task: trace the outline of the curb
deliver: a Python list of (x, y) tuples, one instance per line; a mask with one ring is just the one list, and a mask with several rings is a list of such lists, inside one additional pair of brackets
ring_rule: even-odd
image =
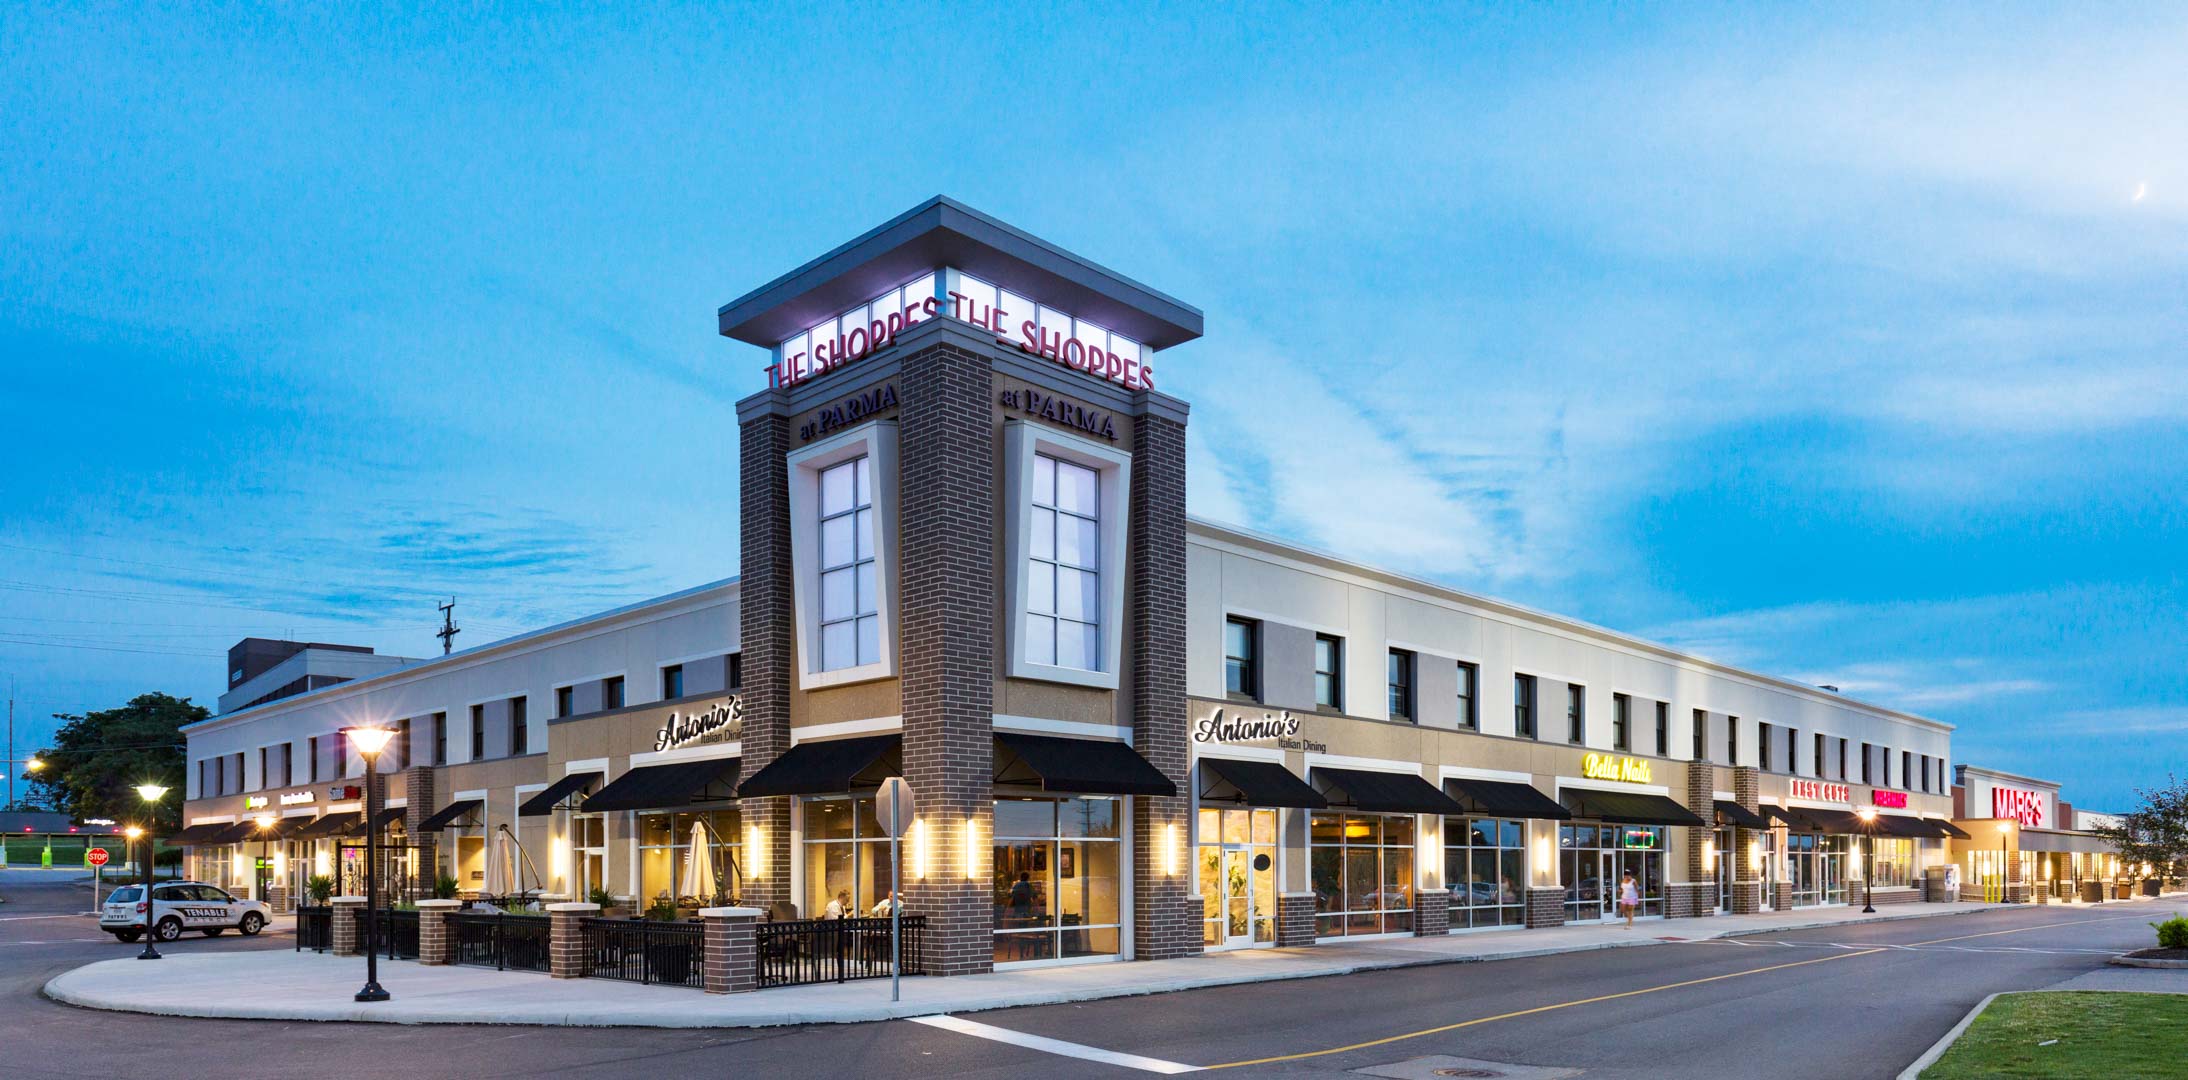
[(1918, 1080), (1921, 1073), (1937, 1061), (1995, 999), (2006, 994), (2020, 992), (2008, 991), (1988, 995), (1975, 1005), (1960, 1021), (1918, 1058), (1897, 1075), (1896, 1080)]
[(1168, 977), (1129, 986), (1058, 986), (1051, 989), (1021, 990), (943, 1003), (886, 1002), (829, 1008), (824, 1016), (786, 1008), (753, 1018), (712, 1017), (665, 1010), (640, 1022), (604, 1020), (550, 1008), (528, 1018), (505, 1000), (490, 1013), (474, 1016), (453, 1014), (411, 1015), (401, 1010), (340, 1008), (329, 1012), (262, 1004), (162, 1001), (157, 1008), (118, 1005), (70, 990), (70, 976), (107, 961), (98, 961), (55, 976), (43, 985), (44, 996), (77, 1007), (180, 1017), (409, 1024), (455, 1024), (655, 1028), (746, 1028), (833, 1023), (852, 1023), (1147, 996), (1193, 990), (1359, 974), (1367, 972), (1524, 959), (1834, 927), (1978, 914), (1998, 909), (1994, 906), (1970, 910), (1930, 911), (1852, 919), (1825, 920), (1679, 936), (1672, 941), (1653, 936), (1472, 955), (1380, 956), (1348, 962), (1337, 956), (1315, 969), (1285, 972), (1244, 971)]

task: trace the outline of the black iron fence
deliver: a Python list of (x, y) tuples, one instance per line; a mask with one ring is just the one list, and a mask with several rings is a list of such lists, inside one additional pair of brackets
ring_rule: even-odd
[(332, 906), (306, 906), (298, 907), (296, 917), (295, 951), (302, 951), (307, 949), (317, 952), (326, 952), (332, 948)]
[(375, 950), (390, 959), (419, 959), (420, 913), (415, 909), (385, 909), (380, 912), (376, 930)]
[[(762, 988), (836, 982), (887, 977), (891, 974), (891, 919), (884, 918), (779, 921), (755, 923), (755, 946), (758, 964), (758, 984)], [(923, 971), (924, 915), (901, 916), (903, 973), (917, 974)]]
[(542, 915), (487, 914), (456, 912), (446, 916), (448, 929), (454, 944), (454, 963), (502, 969), (546, 972), (550, 971), (550, 917)]
[(704, 989), (705, 936), (702, 924), (694, 922), (666, 922), (653, 920), (589, 918), (581, 921), (589, 976), (647, 983), (660, 983)]

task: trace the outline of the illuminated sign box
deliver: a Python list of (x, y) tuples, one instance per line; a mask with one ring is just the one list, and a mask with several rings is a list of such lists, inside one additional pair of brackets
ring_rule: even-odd
[(1585, 778), (1641, 784), (1651, 783), (1652, 771), (1649, 762), (1637, 758), (1595, 753), (1590, 753), (1583, 758), (1582, 774)]

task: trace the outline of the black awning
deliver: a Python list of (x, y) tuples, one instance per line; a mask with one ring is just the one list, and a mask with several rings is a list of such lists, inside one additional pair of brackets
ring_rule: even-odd
[(1315, 768), (1312, 777), (1334, 806), (1372, 812), (1419, 813), (1463, 817), (1465, 808), (1416, 774), (1328, 768)]
[(1202, 758), (1200, 763), (1208, 771), (1210, 783), (1200, 793), (1202, 804), (1227, 802), (1245, 806), (1317, 809), (1328, 806), (1327, 800), (1283, 765), (1272, 762), (1241, 761), (1216, 758)]
[(1715, 800), (1712, 805), (1719, 823), (1752, 829), (1760, 830), (1769, 828), (1769, 821), (1759, 813), (1749, 811), (1735, 802), (1723, 800)]
[(586, 800), (580, 810), (586, 813), (683, 807), (699, 801), (734, 799), (741, 760), (735, 757), (722, 757), (644, 766), (628, 770)]
[(1866, 827), (1856, 815), (1849, 811), (1820, 808), (1765, 805), (1764, 810), (1773, 818), (1784, 823), (1793, 831), (1815, 833), (1849, 835), (1866, 835)]
[(228, 829), (231, 823), (201, 823), (187, 826), (168, 839), (171, 844), (197, 845), (211, 843), (210, 838)]
[(995, 784), (1038, 784), (1043, 790), (1061, 793), (1172, 796), (1179, 794), (1176, 785), (1129, 746), (1115, 742), (1013, 733), (996, 733)]
[(430, 816), (420, 824), (418, 831), (422, 833), (448, 828), (458, 819), (480, 810), (484, 804), (483, 799), (461, 799), (452, 803)]
[(374, 816), (374, 828), (383, 831), (395, 824), (402, 823), (408, 810), (403, 807), (384, 807)]
[(349, 834), (363, 819), (363, 811), (346, 811), (323, 815), (292, 834), (292, 839), (317, 839)]
[(1941, 819), (1925, 819), (1934, 823), (1941, 831), (1941, 836), (1958, 839), (1970, 839), (1970, 834), (1948, 821)]
[(255, 822), (247, 819), (223, 825), (219, 831), (202, 842), (213, 845), (225, 845), (239, 843), (251, 837), (258, 830)]
[(602, 779), (603, 773), (596, 771), (586, 771), (567, 774), (526, 800), (518, 809), (518, 817), (549, 815), (564, 799), (585, 789)]
[(901, 734), (891, 734), (799, 743), (739, 784), (735, 792), (739, 798), (842, 793), (861, 787), (879, 786), (880, 781), (901, 771)]
[(1572, 816), (1564, 807), (1529, 784), (1469, 778), (1451, 778), (1444, 781), (1445, 792), (1468, 809), (1467, 813), (1498, 817), (1567, 820)]
[(1812, 832), (1819, 831), (1816, 822), (1805, 808), (1780, 806), (1772, 804), (1762, 804), (1762, 810), (1770, 819), (1783, 824), (1796, 831)]
[(1565, 789), (1562, 794), (1564, 803), (1577, 818), (1624, 824), (1697, 827), (1705, 827), (1708, 823), (1675, 801), (1665, 796), (1647, 793), (1602, 791), (1590, 789)]
[(1917, 818), (1901, 815), (1877, 814), (1874, 818), (1873, 826), (1865, 824), (1862, 831), (1866, 835), (1914, 838), (1933, 838), (1943, 835)]

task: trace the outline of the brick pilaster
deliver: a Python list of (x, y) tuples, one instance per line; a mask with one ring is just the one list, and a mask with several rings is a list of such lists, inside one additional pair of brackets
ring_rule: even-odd
[[(1736, 849), (1733, 853), (1734, 880), (1732, 891), (1732, 911), (1736, 914), (1754, 914), (1764, 910), (1770, 897), (1768, 884), (1761, 880), (1751, 855), (1762, 843), (1759, 831), (1745, 828), (1735, 828), (1732, 833)], [(1742, 808), (1752, 813), (1760, 813), (1760, 772), (1755, 766), (1736, 766), (1732, 769), (1735, 800)]]
[(1200, 954), (1203, 946), (1199, 907), (1190, 900), (1190, 855), (1184, 850), (1189, 832), (1189, 763), (1186, 709), (1186, 524), (1185, 426), (1179, 420), (1143, 412), (1133, 418), (1134, 446), (1128, 517), (1127, 558), (1129, 619), (1123, 633), (1130, 655), (1128, 690), (1136, 750), (1179, 788), (1177, 797), (1134, 797), (1134, 956), (1145, 961)]
[(904, 773), (916, 794), (928, 851), (928, 876), (908, 882), (907, 907), (927, 917), (924, 963), (929, 974), (950, 975), (986, 972), (993, 967), (992, 921), (993, 722), (998, 598), (996, 580), (996, 436), (989, 399), (994, 380), (989, 359), (943, 342), (906, 356), (901, 362), (898, 589)]
[(418, 902), (419, 922), (419, 963), (431, 966), (446, 965), (454, 962), (454, 938), (450, 930), (448, 916), (461, 907), (461, 900), (427, 899)]
[(1562, 926), (1565, 922), (1564, 902), (1566, 890), (1561, 886), (1529, 886), (1525, 893), (1524, 925), (1528, 928), (1536, 928)]
[(1732, 890), (1732, 910), (1734, 914), (1756, 914), (1765, 910), (1763, 904), (1763, 883), (1758, 880), (1735, 880)]
[(1312, 892), (1285, 893), (1279, 897), (1276, 927), (1276, 945), (1280, 947), (1311, 946), (1315, 941), (1314, 900), (1316, 895)]
[(1441, 936), (1448, 932), (1450, 892), (1440, 889), (1421, 889), (1416, 891), (1414, 917), (1414, 936)]
[(330, 899), (332, 948), (333, 954), (339, 956), (357, 956), (362, 954), (362, 930), (360, 915), (366, 903), (366, 898), (355, 896), (337, 896)]
[(403, 818), (405, 834), (413, 848), (413, 887), (411, 895), (430, 898), (442, 870), (438, 850), (439, 830), (428, 832), (421, 828), (423, 822), (438, 810), (434, 768), (429, 765), (414, 765), (402, 772), (406, 802)]
[(581, 920), (599, 917), (600, 905), (582, 902), (564, 902), (545, 905), (550, 921), (550, 965), (552, 977), (558, 979), (581, 978), (590, 972), (590, 960)]
[[(791, 445), (790, 419), (774, 409), (784, 392), (771, 389), (740, 404), (740, 525), (739, 608), (743, 714), (741, 740), (742, 774), (750, 777), (788, 750), (794, 655), (793, 574), (787, 456)], [(759, 906), (796, 903), (789, 890), (791, 798), (744, 798), (739, 804), (748, 848), (756, 835), (760, 850), (744, 852), (743, 899)], [(641, 909), (649, 900), (641, 896), (636, 902)]]
[[(1706, 822), (1715, 822), (1715, 766), (1706, 762), (1689, 762), (1686, 768), (1687, 778), (1684, 806)], [(1708, 852), (1714, 835), (1714, 828), (1686, 829), (1688, 836), (1686, 866), (1687, 882), (1715, 884), (1715, 865)]]
[(758, 972), (754, 925), (762, 913), (760, 909), (747, 907), (704, 908), (700, 912), (704, 927), (704, 986), (707, 993), (734, 993), (749, 992), (758, 989)]

